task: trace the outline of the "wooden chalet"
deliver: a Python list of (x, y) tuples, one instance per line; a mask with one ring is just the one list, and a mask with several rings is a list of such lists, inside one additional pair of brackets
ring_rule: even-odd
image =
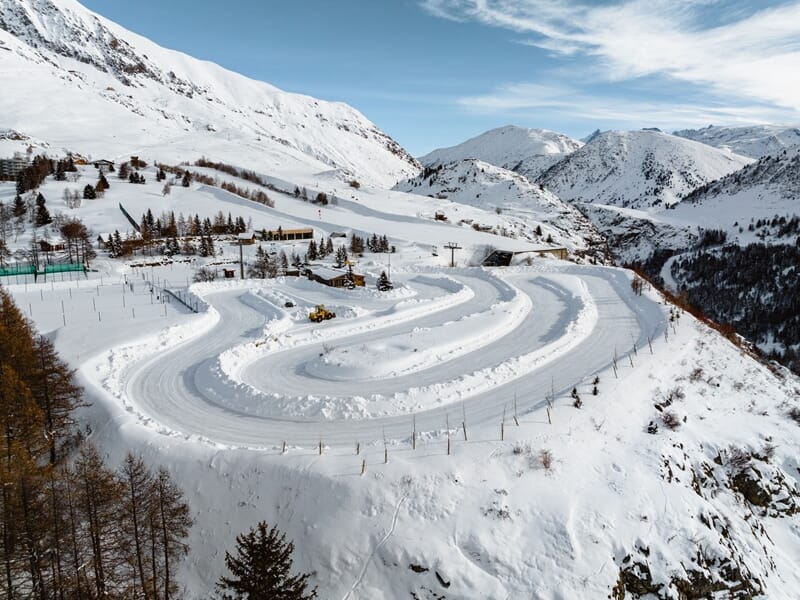
[[(313, 267), (309, 270), (308, 277), (312, 280), (331, 287), (340, 288), (347, 287), (347, 280), (348, 272), (344, 270), (333, 269), (325, 267)], [(365, 287), (365, 279), (364, 275), (355, 273), (352, 274), (354, 283), (356, 287)]]
[(94, 167), (101, 171), (103, 173), (110, 172), (108, 171), (113, 171), (114, 167), (114, 161), (104, 159), (100, 159), (92, 163)]
[(313, 239), (314, 235), (314, 231), (313, 228), (306, 228), (284, 229), (280, 227), (274, 230), (264, 230), (263, 235), (264, 239), (268, 241), (288, 241)]
[(40, 251), (45, 252), (64, 251), (66, 248), (66, 243), (62, 240), (57, 239), (53, 240), (39, 240)]
[(257, 240), (257, 235), (253, 232), (245, 232), (237, 234), (237, 245), (254, 245)]

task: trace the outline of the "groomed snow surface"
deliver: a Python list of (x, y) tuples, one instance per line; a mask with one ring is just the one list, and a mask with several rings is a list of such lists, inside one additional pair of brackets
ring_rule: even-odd
[[(189, 598), (207, 598), (235, 535), (261, 519), (277, 524), (297, 543), (296, 566), (312, 573), (325, 598), (600, 598), (608, 595), (628, 554), (640, 558), (649, 551), (653, 581), (666, 582), (684, 569), (697, 550), (729, 557), (724, 537), (701, 524), (712, 515), (726, 519), (737, 547), (751, 550), (734, 558), (771, 587), (770, 599), (798, 586), (797, 534), (784, 519), (763, 518), (764, 532), (745, 523), (751, 509), (727, 489), (702, 496), (691, 488), (691, 472), (734, 444), (757, 452), (768, 436), (777, 449), (771, 465), (797, 479), (796, 426), (784, 414), (800, 388), (790, 375), (778, 378), (686, 315), (669, 322), (669, 310), (655, 295), (633, 296), (626, 271), (549, 262), (506, 270), (413, 268), (393, 273), (393, 292), (334, 290), (302, 279), (194, 284), (190, 292), (202, 308), (197, 315), (168, 297), (159, 285), (184, 279), (177, 265), (93, 275), (93, 279), (10, 286), (20, 304), (74, 364), (93, 404), (82, 417), (91, 424), (93, 438), (114, 464), (129, 447), (166, 466), (180, 479), (199, 523), (191, 532), (192, 552), (181, 573)], [(670, 408), (686, 420), (679, 430), (646, 434), (647, 423), (661, 420), (653, 405), (678, 386), (686, 395)], [(338, 314), (336, 319), (318, 324), (308, 322), (307, 311), (321, 301)], [(573, 407), (573, 386), (584, 401), (581, 410)], [(550, 468), (542, 467), (541, 450), (552, 453)], [(599, 377), (598, 395), (592, 395), (594, 377)], [(616, 351), (618, 380), (611, 365)]]

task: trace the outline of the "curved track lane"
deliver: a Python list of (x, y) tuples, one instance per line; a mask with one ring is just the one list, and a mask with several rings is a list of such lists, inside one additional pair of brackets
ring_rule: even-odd
[[(652, 301), (632, 295), (627, 277), (619, 270), (568, 266), (546, 273), (534, 272), (512, 276), (514, 285), (532, 298), (534, 309), (517, 330), (475, 351), (409, 375), (377, 381), (334, 382), (304, 378), (297, 367), (320, 349), (317, 342), (272, 354), (242, 370), (247, 383), (268, 390), (277, 390), (276, 384), (287, 387), (290, 394), (309, 394), (315, 385), (334, 386), (336, 395), (391, 394), (427, 382), (433, 384), (459, 377), (476, 370), (494, 366), (560, 339), (580, 308), (571, 293), (560, 286), (557, 279), (564, 275), (577, 276), (587, 287), (597, 310), (597, 320), (589, 334), (575, 347), (551, 361), (531, 366), (530, 370), (509, 382), (465, 398), (462, 402), (415, 412), (417, 431), (442, 431), (447, 415), (453, 423), (460, 422), (462, 404), (471, 426), (498, 422), (516, 393), (520, 414), (544, 405), (544, 395), (552, 386), (561, 394), (609, 366), (614, 350), (622, 357), (636, 343), (643, 348), (648, 336), (661, 331), (667, 321), (661, 307)], [(285, 440), (293, 445), (314, 446), (321, 438), (329, 445), (350, 445), (354, 440), (403, 439), (409, 437), (411, 414), (354, 420), (321, 420), (254, 416), (229, 408), (243, 390), (230, 382), (208, 375), (221, 351), (252, 340), (262, 334), (266, 311), (281, 312), (246, 291), (237, 290), (212, 294), (207, 299), (220, 313), (220, 322), (208, 332), (166, 353), (134, 366), (125, 385), (128, 399), (142, 414), (179, 433), (198, 436), (224, 445), (259, 447), (276, 445)], [(480, 311), (508, 297), (502, 287), (488, 279), (459, 275), (474, 291), (473, 297), (452, 307), (410, 321), (337, 339), (336, 343), (360, 343), (421, 327), (430, 327)]]

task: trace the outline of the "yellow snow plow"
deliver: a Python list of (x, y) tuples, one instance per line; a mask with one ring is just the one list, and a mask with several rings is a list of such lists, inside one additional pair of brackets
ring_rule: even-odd
[(320, 322), (324, 320), (329, 320), (336, 317), (336, 314), (331, 311), (327, 310), (324, 305), (316, 305), (315, 309), (308, 315), (309, 319), (314, 322)]

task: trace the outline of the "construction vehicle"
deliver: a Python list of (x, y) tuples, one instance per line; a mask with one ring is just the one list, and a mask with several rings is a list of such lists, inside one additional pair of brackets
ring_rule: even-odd
[(308, 315), (310, 320), (314, 322), (320, 322), (324, 320), (329, 320), (336, 317), (335, 313), (326, 309), (324, 305), (320, 304), (321, 305), (316, 305), (314, 310)]

